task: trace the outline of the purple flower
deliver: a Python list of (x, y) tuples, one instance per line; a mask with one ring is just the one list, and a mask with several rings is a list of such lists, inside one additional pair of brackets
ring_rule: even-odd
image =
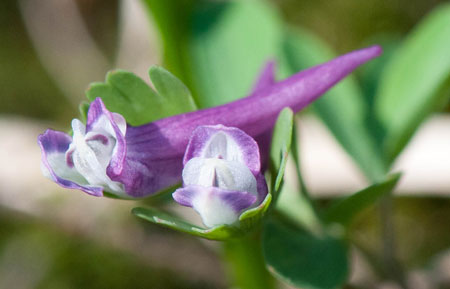
[(297, 112), (313, 101), (360, 65), (379, 55), (382, 51), (378, 45), (345, 54), (326, 63), (300, 72), (278, 83), (273, 83), (272, 70), (270, 66), (260, 79), (253, 93), (248, 97), (220, 106), (165, 118), (139, 127), (127, 126), (120, 115), (109, 112), (99, 98), (92, 102), (88, 114), (87, 124), (85, 130), (78, 120), (74, 120), (72, 124), (74, 132), (73, 138), (61, 132), (48, 130), (37, 139), (41, 147), (43, 169), (46, 175), (63, 187), (79, 189), (96, 196), (101, 196), (104, 190), (122, 197), (144, 197), (181, 182), (182, 158), (192, 132), (199, 126), (220, 124), (241, 129), (251, 136), (259, 140), (271, 130), (279, 112), (286, 106)]
[(265, 197), (267, 193), (267, 188), (264, 177), (260, 172), (260, 157), (257, 142), (240, 129), (227, 127), (220, 125), (213, 126), (200, 126), (194, 131), (187, 147), (183, 162), (184, 166), (182, 174), (184, 187), (176, 190), (173, 194), (173, 198), (181, 205), (194, 208), (201, 216), (205, 225), (209, 227), (224, 224), (231, 224), (237, 221), (241, 212), (260, 203)]
[(37, 138), (41, 148), (42, 156), (42, 170), (45, 175), (64, 187), (82, 190), (89, 194), (96, 196), (103, 196), (102, 191), (105, 190), (122, 197), (127, 197), (123, 185), (119, 182), (112, 181), (108, 174), (113, 168), (119, 169), (125, 158), (126, 152), (125, 134), (127, 126), (125, 120), (121, 115), (109, 112), (104, 106), (101, 100), (97, 99), (90, 107), (86, 126), (77, 119), (72, 120), (73, 138), (62, 132), (48, 130)]

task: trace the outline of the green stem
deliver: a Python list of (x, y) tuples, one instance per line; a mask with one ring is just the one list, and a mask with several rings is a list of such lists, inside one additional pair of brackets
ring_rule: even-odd
[[(382, 259), (385, 269), (385, 275), (399, 285), (402, 289), (409, 289), (405, 279), (404, 270), (402, 264), (397, 260), (396, 253), (396, 234), (394, 220), (393, 197), (392, 192), (381, 199), (379, 208), (380, 218), (382, 245), (381, 251)], [(385, 175), (379, 172), (374, 174), (371, 180), (374, 183), (384, 179), (388, 172), (387, 168)]]
[(383, 263), (385, 264), (385, 268), (387, 276), (396, 282), (404, 289), (408, 289), (408, 286), (404, 276), (404, 272), (402, 266), (398, 261), (396, 257), (395, 232), (395, 227), (393, 221), (393, 198), (391, 194), (389, 194), (382, 199), (380, 203), (380, 215), (382, 235), (382, 251)]
[(224, 255), (229, 274), (235, 287), (242, 289), (275, 289), (275, 284), (274, 279), (267, 270), (262, 253), (261, 235), (259, 230), (256, 232), (252, 232), (241, 238), (225, 242), (224, 243)]

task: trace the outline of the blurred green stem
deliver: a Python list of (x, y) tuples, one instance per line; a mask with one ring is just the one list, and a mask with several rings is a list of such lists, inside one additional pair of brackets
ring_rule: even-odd
[(265, 262), (262, 253), (261, 234), (260, 230), (256, 230), (239, 239), (235, 239), (230, 241), (224, 242), (224, 255), (228, 271), (234, 287), (242, 289), (275, 289), (275, 281), (266, 268)]
[(404, 289), (408, 289), (407, 283), (405, 279), (403, 269), (401, 265), (398, 261), (396, 257), (395, 233), (395, 229), (393, 217), (393, 197), (391, 193), (382, 199), (380, 203), (380, 214), (381, 226), (382, 234), (381, 232), (382, 240), (382, 256), (386, 275), (394, 281), (398, 283), (399, 286)]

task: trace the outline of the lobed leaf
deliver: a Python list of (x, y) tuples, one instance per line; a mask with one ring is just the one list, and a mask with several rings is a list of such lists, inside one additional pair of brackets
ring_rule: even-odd
[(104, 83), (92, 83), (86, 92), (87, 98), (91, 101), (98, 97), (101, 97), (107, 108), (112, 111), (122, 114), (129, 124), (136, 126), (140, 125), (159, 119), (181, 113), (195, 110), (196, 106), (186, 86), (168, 71), (160, 67), (152, 67), (150, 70), (150, 76), (156, 88), (156, 92), (140, 78), (133, 73), (122, 70), (117, 70), (109, 72)]
[(155, 88), (159, 95), (163, 97), (163, 106), (166, 112), (167, 116), (169, 116), (183, 113), (196, 110), (196, 105), (194, 101), (188, 88), (184, 84), (184, 83), (164, 68), (158, 66), (154, 66), (150, 68), (149, 73), (150, 78)]

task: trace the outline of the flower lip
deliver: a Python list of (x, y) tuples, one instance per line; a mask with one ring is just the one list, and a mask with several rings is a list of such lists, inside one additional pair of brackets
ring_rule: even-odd
[(214, 187), (191, 186), (178, 189), (172, 195), (175, 201), (176, 201), (181, 205), (194, 208), (201, 216), (204, 224), (208, 227), (212, 227), (225, 224), (230, 225), (234, 224), (238, 219), (241, 212), (251, 207), (256, 201), (257, 197), (251, 193), (238, 191), (230, 191)]
[[(80, 180), (83, 181), (82, 176), (77, 174), (72, 167), (67, 166), (67, 170), (60, 172), (61, 176), (57, 175), (54, 169), (55, 165), (64, 165), (65, 161), (65, 153), (68, 149), (73, 139), (65, 133), (48, 129), (45, 133), (38, 136), (38, 142), (42, 152), (41, 161), (41, 167), (44, 174), (58, 184), (65, 188), (81, 190), (91, 195), (99, 197), (103, 195), (103, 187), (83, 185), (79, 184)], [(78, 183), (67, 178), (74, 176), (78, 179)]]
[(78, 189), (95, 196), (103, 196), (103, 188), (113, 193), (125, 196), (120, 184), (113, 181), (106, 175), (108, 170), (120, 172), (122, 164), (126, 154), (126, 147), (124, 135), (126, 128), (126, 123), (122, 116), (109, 112), (104, 106), (99, 97), (90, 106), (86, 127), (77, 118), (72, 121), (74, 136), (72, 137), (62, 132), (48, 130), (37, 138), (41, 148), (42, 156), (42, 167), (44, 174), (60, 185), (67, 188)]

